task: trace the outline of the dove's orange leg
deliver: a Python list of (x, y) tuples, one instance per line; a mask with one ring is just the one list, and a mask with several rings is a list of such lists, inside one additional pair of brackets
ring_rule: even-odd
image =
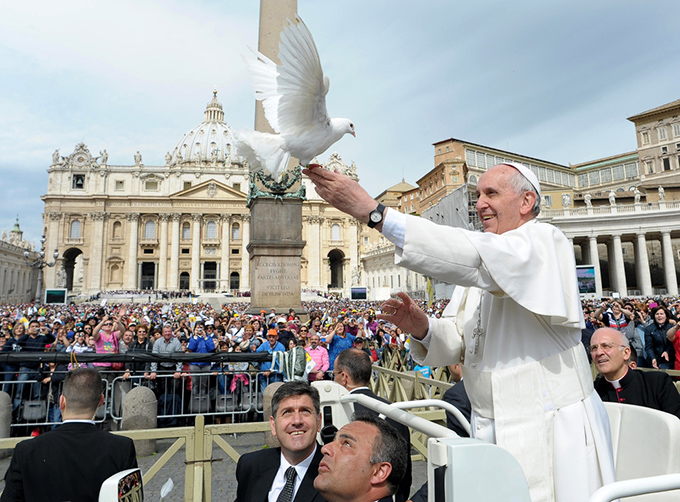
[(307, 168), (322, 168), (322, 165), (318, 164), (308, 164)]

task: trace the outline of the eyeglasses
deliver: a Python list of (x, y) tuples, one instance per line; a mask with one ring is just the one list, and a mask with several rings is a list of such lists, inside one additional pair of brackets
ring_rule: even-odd
[(114, 324), (112, 323), (106, 323), (102, 326), (111, 326)]
[(610, 351), (615, 347), (625, 347), (625, 346), (621, 344), (617, 344), (606, 342), (599, 344), (591, 345), (588, 349), (591, 354), (595, 353), (597, 350), (599, 346), (600, 349), (601, 347), (604, 352), (608, 352)]

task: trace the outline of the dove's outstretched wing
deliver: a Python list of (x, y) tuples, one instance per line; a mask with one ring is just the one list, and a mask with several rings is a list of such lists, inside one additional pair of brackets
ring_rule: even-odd
[(311, 34), (302, 20), (296, 16), (283, 30), (279, 47), (279, 57), (281, 64), (277, 66), (272, 60), (259, 53), (251, 52), (244, 57), (250, 72), (257, 99), (262, 101), (266, 117), (274, 131), (284, 136), (300, 136), (313, 127), (328, 127), (330, 123), (326, 108), (325, 97), (329, 88), (329, 80), (324, 77), (317, 49)]

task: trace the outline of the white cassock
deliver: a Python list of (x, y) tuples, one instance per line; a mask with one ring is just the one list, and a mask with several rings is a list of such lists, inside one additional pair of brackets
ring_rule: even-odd
[(615, 479), (608, 417), (599, 396), (595, 393), (587, 355), (581, 343), (581, 329), (584, 325), (576, 277), (573, 249), (564, 234), (553, 226), (533, 220), (516, 229), (499, 235), (437, 225), (427, 220), (388, 210), (382, 231), (396, 246), (396, 264), (456, 286), (452, 299), (440, 319), (430, 319), (430, 330), (422, 343), (412, 339), (411, 355), (423, 365), (440, 366), (462, 362), (466, 389), (472, 404), (472, 436), (497, 444), (512, 452), (525, 471), (533, 502), (585, 502), (597, 488)]

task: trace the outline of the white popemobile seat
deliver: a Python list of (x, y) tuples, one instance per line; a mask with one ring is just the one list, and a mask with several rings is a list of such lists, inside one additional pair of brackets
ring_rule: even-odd
[[(680, 473), (680, 419), (671, 414), (645, 407), (618, 403), (604, 402), (605, 407), (609, 416), (617, 481), (623, 481), (649, 477)], [(680, 491), (667, 492), (640, 496), (625, 499), (632, 501), (657, 502), (677, 502), (680, 498)]]

